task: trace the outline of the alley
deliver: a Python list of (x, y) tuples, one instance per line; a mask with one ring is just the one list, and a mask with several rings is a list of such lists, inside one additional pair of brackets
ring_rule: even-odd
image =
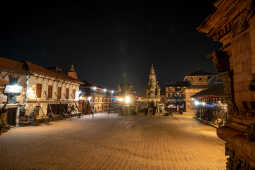
[(53, 170), (62, 169), (60, 170), (93, 169), (171, 169), (175, 170), (184, 169), (199, 169), (203, 170), (208, 169), (225, 169), (224, 142), (216, 137), (215, 128), (200, 124), (189, 115), (184, 116), (176, 115), (173, 117), (158, 117), (154, 118), (150, 117), (138, 116), (121, 117), (116, 114), (101, 114), (97, 114), (94, 118), (90, 117), (74, 118), (70, 120), (59, 121), (32, 127), (26, 127), (14, 128), (7, 133), (0, 136), (0, 169), (29, 169), (42, 170), (46, 169)]

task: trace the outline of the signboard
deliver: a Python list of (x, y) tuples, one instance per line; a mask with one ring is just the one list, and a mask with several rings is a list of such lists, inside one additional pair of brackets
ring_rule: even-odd
[(23, 87), (17, 84), (13, 84), (15, 85), (6, 85), (5, 90), (4, 88), (4, 93), (7, 94), (20, 94), (23, 88)]

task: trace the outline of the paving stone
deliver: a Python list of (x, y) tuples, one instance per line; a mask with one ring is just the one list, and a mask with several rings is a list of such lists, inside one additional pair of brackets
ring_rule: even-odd
[(150, 169), (161, 170), (165, 169), (182, 170), (188, 170), (197, 169), (206, 170), (225, 169), (224, 142), (216, 137), (215, 128), (201, 124), (192, 118), (191, 114), (175, 115), (174, 118), (168, 117), (155, 118), (140, 116), (121, 117), (115, 114), (107, 115), (109, 114), (97, 114), (94, 118), (90, 117), (74, 118), (67, 120), (53, 122), (48, 125), (43, 125), (35, 127), (25, 127), (15, 128), (0, 136), (0, 169), (7, 170), (33, 169), (40, 170), (50, 169), (54, 170), (103, 169), (119, 170), (120, 169)]

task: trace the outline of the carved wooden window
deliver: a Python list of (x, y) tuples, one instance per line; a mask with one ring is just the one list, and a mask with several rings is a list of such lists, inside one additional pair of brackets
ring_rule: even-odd
[(53, 90), (53, 86), (50, 86), (49, 84), (48, 89), (48, 98), (51, 99), (52, 97)]
[(66, 88), (66, 99), (69, 99), (69, 88)]
[(57, 95), (57, 99), (61, 99), (61, 94), (62, 88), (60, 87), (58, 87)]
[(77, 90), (73, 89), (72, 94), (73, 99), (75, 99), (75, 95), (76, 91)]
[(37, 98), (41, 98), (42, 90), (42, 84), (36, 84), (36, 94)]

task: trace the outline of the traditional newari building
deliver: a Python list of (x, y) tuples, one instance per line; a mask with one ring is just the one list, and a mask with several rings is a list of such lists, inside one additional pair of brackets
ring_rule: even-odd
[(224, 82), (224, 99), (228, 105), (228, 117), (226, 125), (217, 129), (217, 135), (221, 138), (226, 141), (227, 169), (228, 170), (232, 169), (249, 170), (255, 169), (255, 94), (255, 35), (255, 0), (218, 0), (214, 2), (215, 12), (207, 17), (205, 21), (197, 28), (198, 31), (204, 33), (215, 41), (222, 43), (222, 48), (212, 53), (211, 57), (214, 63), (216, 68)]
[(193, 108), (192, 101), (191, 96), (192, 96), (197, 93), (208, 88), (208, 84), (209, 80), (214, 74), (212, 73), (206, 72), (202, 70), (198, 70), (193, 72), (192, 72), (185, 75), (184, 77), (184, 81), (189, 82), (190, 85), (188, 86), (186, 86), (185, 91), (186, 111), (188, 112), (193, 111), (195, 111), (194, 106)]
[[(70, 113), (78, 112), (77, 106), (77, 102), (79, 99), (79, 87), (82, 82), (78, 80), (77, 74), (73, 77), (75, 71), (73, 65), (69, 73), (65, 73), (60, 69), (56, 67), (52, 68), (48, 68), (37, 65), (32, 63), (28, 61), (17, 61), (1, 57), (0, 58), (0, 106), (7, 102), (8, 106), (12, 105), (13, 111), (8, 113), (7, 118), (10, 124), (14, 125), (18, 123), (20, 117), (24, 118), (33, 114), (36, 115), (36, 119), (46, 118), (49, 114), (49, 113), (61, 115), (62, 114), (70, 111)], [(7, 85), (11, 85), (13, 84), (22, 89), (15, 99), (11, 99), (5, 94), (4, 89)], [(19, 111), (23, 110), (24, 112)], [(11, 118), (12, 120), (8, 119)]]
[(156, 73), (153, 65), (152, 63), (150, 70), (150, 72), (148, 80), (147, 86), (145, 90), (145, 96), (147, 101), (160, 102), (160, 87), (156, 77)]
[(166, 101), (167, 103), (163, 102), (166, 104), (170, 105), (174, 105), (176, 107), (176, 111), (178, 106), (179, 107), (183, 109), (183, 111), (186, 111), (186, 104), (185, 95), (186, 87), (187, 89), (190, 85), (191, 84), (187, 81), (171, 81), (165, 85), (165, 98), (167, 99)]
[(200, 70), (196, 70), (198, 71), (191, 72), (185, 75), (183, 81), (174, 81), (170, 82), (165, 85), (165, 96), (168, 100), (168, 104), (173, 104), (177, 106), (181, 106), (184, 110), (188, 112), (195, 111), (195, 110), (191, 96), (192, 96), (199, 92), (208, 88), (208, 86), (209, 80), (216, 74)]
[(215, 76), (210, 82), (209, 88), (205, 90), (203, 90), (192, 96), (191, 97), (195, 100), (193, 100), (196, 110), (196, 118), (204, 122), (205, 123), (213, 125), (217, 127), (224, 126), (227, 119), (227, 114), (228, 110), (227, 109), (227, 105), (224, 100), (224, 85), (222, 81)]
[(86, 81), (83, 81), (83, 83), (80, 87), (81, 94), (80, 97), (80, 107), (83, 113), (88, 114), (92, 112), (96, 113), (101, 112), (106, 112), (110, 111), (112, 102), (112, 98), (114, 94), (115, 91), (110, 89), (108, 89), (100, 85), (97, 85), (94, 83)]

